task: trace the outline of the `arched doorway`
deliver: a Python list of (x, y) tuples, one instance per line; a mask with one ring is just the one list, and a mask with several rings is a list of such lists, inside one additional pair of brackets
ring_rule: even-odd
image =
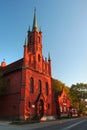
[(41, 99), (39, 103), (39, 114), (40, 118), (43, 117), (44, 113), (44, 103), (42, 99)]

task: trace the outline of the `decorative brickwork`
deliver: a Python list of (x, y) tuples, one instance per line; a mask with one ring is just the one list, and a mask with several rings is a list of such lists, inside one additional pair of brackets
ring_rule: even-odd
[(0, 67), (0, 73), (4, 74), (3, 75), (4, 85), (3, 84), (4, 90), (4, 95), (0, 95), (0, 117), (7, 118), (17, 118), (24, 119), (37, 115), (41, 118), (42, 116), (47, 115), (53, 115), (53, 89), (52, 85), (51, 68), (51, 61), (49, 57), (44, 59), (43, 57), (42, 50), (42, 34), (41, 29), (39, 32), (38, 29), (36, 16), (36, 12), (35, 10), (34, 15), (33, 28), (31, 32), (30, 29), (29, 29), (27, 37), (27, 40), (25, 40), (24, 50), (24, 54), (23, 58), (15, 62), (8, 65), (7, 66), (4, 62)]

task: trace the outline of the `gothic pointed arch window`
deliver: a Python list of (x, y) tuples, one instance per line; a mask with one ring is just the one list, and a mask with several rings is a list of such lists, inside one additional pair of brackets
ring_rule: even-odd
[(38, 35), (37, 39), (37, 43), (40, 43), (40, 37)]
[(40, 63), (40, 58), (41, 58), (39, 53), (38, 56), (38, 60)]
[(49, 91), (48, 88), (48, 82), (46, 82), (46, 95), (48, 96)]
[(38, 82), (38, 90), (40, 94), (42, 90), (42, 84), (40, 79)]
[(30, 93), (34, 93), (34, 80), (32, 76), (30, 79)]

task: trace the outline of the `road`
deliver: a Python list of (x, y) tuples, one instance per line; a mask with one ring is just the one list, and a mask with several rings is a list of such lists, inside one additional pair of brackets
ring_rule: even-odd
[(61, 120), (54, 121), (44, 122), (32, 124), (20, 125), (12, 125), (8, 123), (10, 122), (4, 122), (0, 121), (0, 130), (45, 130), (43, 129), (48, 130), (87, 130), (87, 118), (76, 118), (78, 119), (75, 119)]
[[(70, 120), (65, 120), (57, 122), (57, 123), (52, 125), (45, 128), (45, 130), (87, 130), (87, 118), (80, 118), (82, 119)], [(40, 128), (37, 130), (44, 130), (44, 128)]]

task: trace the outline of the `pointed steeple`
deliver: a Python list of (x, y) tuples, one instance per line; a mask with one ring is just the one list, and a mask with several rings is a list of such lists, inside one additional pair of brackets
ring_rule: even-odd
[(48, 53), (48, 61), (52, 60), (51, 59), (50, 57), (50, 53)]
[(38, 26), (36, 16), (36, 7), (34, 10), (34, 14), (33, 25), (32, 32), (35, 28), (37, 32), (38, 30)]
[(27, 46), (27, 41), (25, 37), (25, 41), (24, 45)]
[(39, 32), (42, 32), (42, 28), (40, 26)]

